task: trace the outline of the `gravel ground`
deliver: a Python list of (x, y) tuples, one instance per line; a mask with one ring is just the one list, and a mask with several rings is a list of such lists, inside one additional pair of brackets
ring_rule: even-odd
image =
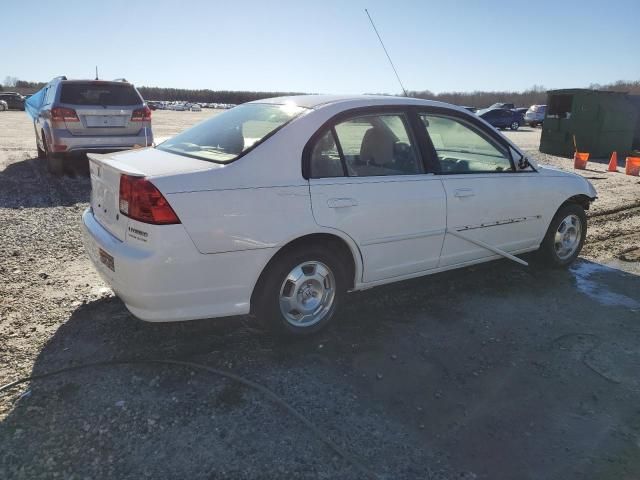
[[(553, 271), (501, 261), (352, 294), (333, 327), (313, 339), (287, 343), (259, 330), (247, 317), (154, 326), (134, 319), (94, 272), (80, 242), (79, 215), (87, 204), (90, 188), (86, 176), (52, 178), (36, 157), (32, 127), (23, 112), (1, 112), (0, 127), (0, 385), (24, 376), (91, 361), (121, 358), (180, 358), (228, 370), (267, 386), (318, 426), (330, 439), (384, 479), (601, 479), (630, 480), (640, 478), (640, 269), (640, 179), (606, 172), (605, 163), (591, 163), (584, 173), (597, 187), (600, 197), (589, 212), (589, 234), (581, 260), (570, 271)], [(74, 372), (24, 385), (0, 396), (0, 478), (136, 478), (248, 479), (295, 478), (363, 478), (363, 474), (321, 442), (308, 429), (258, 392), (211, 374), (182, 367), (155, 365), (121, 365)], [(205, 112), (154, 112), (156, 139), (163, 139), (212, 114)], [(538, 153), (539, 130), (524, 129), (507, 134), (539, 161), (570, 169), (571, 161)]]

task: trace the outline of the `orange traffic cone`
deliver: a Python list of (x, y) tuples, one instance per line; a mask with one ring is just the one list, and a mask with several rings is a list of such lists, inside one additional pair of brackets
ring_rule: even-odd
[(611, 172), (617, 172), (617, 166), (618, 168), (617, 159), (617, 153), (618, 152), (614, 151), (611, 156), (610, 161), (608, 167), (608, 171)]

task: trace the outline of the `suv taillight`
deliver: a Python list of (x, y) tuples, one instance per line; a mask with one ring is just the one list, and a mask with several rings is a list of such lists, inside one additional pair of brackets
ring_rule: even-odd
[(119, 208), (120, 212), (132, 219), (142, 222), (152, 224), (177, 224), (181, 223), (174, 211), (161, 193), (150, 181), (145, 178), (122, 174), (120, 178), (119, 193)]
[(53, 122), (54, 121), (71, 122), (79, 122), (79, 119), (75, 110), (70, 108), (60, 107), (56, 107), (51, 109), (51, 114)]
[(145, 105), (144, 108), (134, 110), (131, 117), (131, 121), (150, 121), (151, 119), (151, 111), (149, 107)]

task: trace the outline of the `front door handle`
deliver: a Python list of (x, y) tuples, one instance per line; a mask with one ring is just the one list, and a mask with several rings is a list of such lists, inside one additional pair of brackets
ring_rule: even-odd
[(357, 200), (353, 198), (331, 198), (327, 200), (327, 204), (329, 208), (343, 208), (357, 206), (358, 204)]
[(456, 197), (461, 198), (466, 197), (470, 197), (475, 195), (474, 191), (471, 189), (466, 188), (462, 189), (456, 189), (454, 195)]

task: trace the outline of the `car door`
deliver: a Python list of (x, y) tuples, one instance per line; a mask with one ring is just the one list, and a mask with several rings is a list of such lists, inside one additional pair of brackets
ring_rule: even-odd
[(445, 267), (495, 256), (493, 252), (463, 238), (479, 241), (508, 252), (517, 252), (536, 248), (546, 227), (541, 219), (544, 209), (544, 196), (538, 194), (540, 185), (540, 175), (531, 168), (517, 171), (511, 157), (511, 149), (497, 134), (468, 116), (426, 111), (421, 113), (420, 117), (427, 133), (437, 159), (439, 170), (438, 178), (442, 181), (447, 196), (447, 229), (439, 265)]
[(342, 231), (354, 239), (361, 251), (363, 263), (363, 283), (374, 282), (410, 275), (437, 267), (446, 225), (446, 198), (442, 182), (434, 175), (425, 173), (421, 152), (410, 127), (412, 120), (403, 108), (392, 110), (359, 112), (345, 115), (313, 136), (306, 151), (313, 216), (319, 225)]

